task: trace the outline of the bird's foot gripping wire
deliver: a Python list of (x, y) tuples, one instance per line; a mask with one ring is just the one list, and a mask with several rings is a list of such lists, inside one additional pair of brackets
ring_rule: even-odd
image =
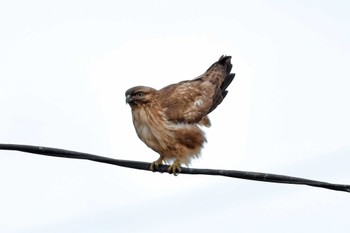
[(181, 163), (177, 160), (175, 160), (173, 164), (169, 166), (169, 168), (167, 169), (169, 173), (175, 175), (173, 176), (177, 176), (181, 171)]
[(161, 157), (155, 161), (151, 163), (150, 170), (153, 172), (158, 171), (160, 165), (162, 164), (163, 160)]

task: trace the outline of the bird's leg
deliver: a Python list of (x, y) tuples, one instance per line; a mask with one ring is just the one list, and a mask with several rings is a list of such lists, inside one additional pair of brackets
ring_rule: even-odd
[(173, 163), (174, 164), (170, 165), (168, 169), (167, 169), (169, 173), (171, 173), (176, 176), (181, 172), (181, 165), (180, 161), (176, 159)]
[(159, 166), (160, 165), (161, 165), (163, 161), (163, 157), (161, 155), (157, 160), (151, 163), (150, 170), (154, 172), (157, 170), (158, 170)]

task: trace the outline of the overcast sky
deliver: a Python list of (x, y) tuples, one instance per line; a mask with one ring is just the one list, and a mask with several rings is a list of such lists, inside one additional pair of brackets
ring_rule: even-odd
[[(210, 115), (212, 127), (205, 130), (208, 140), (200, 159), (193, 161), (191, 167), (256, 171), (289, 175), (337, 183), (350, 184), (350, 104), (350, 4), (346, 1), (154, 1), (35, 1), (1, 1), (0, 6), (0, 143), (13, 143), (46, 146), (91, 153), (114, 158), (152, 162), (159, 156), (143, 144), (137, 137), (132, 124), (130, 108), (125, 105), (125, 90), (136, 85), (144, 85), (156, 88), (200, 75), (223, 54), (232, 56), (233, 70), (236, 76), (223, 103)], [(349, 232), (350, 194), (311, 187), (265, 183), (217, 177), (183, 175), (173, 176), (84, 161), (55, 158), (17, 152), (0, 151), (0, 232), (12, 233), (81, 232), (218, 232), (223, 231), (248, 232)]]

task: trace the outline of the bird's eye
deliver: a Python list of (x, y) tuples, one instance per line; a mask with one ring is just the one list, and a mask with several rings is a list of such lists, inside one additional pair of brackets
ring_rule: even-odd
[(143, 92), (140, 92), (136, 93), (136, 96), (141, 97), (145, 96), (144, 95), (144, 93)]

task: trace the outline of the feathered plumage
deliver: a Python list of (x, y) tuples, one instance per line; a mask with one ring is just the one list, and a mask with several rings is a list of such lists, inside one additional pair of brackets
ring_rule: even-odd
[(174, 161), (168, 171), (176, 174), (181, 171), (180, 166), (182, 164), (188, 165), (192, 159), (200, 155), (201, 148), (206, 140), (204, 133), (198, 125), (210, 127), (210, 122), (207, 115), (214, 110), (221, 103), (228, 93), (226, 89), (230, 84), (234, 78), (235, 74), (231, 72), (232, 66), (230, 56), (221, 56), (218, 61), (211, 65), (205, 73), (194, 79), (181, 82), (167, 86), (159, 90), (150, 87), (138, 86), (128, 89), (125, 94), (127, 103), (131, 106), (133, 121), (138, 137), (149, 147), (155, 151), (160, 155), (159, 159), (152, 163), (151, 170), (156, 169), (163, 161), (167, 162)]

